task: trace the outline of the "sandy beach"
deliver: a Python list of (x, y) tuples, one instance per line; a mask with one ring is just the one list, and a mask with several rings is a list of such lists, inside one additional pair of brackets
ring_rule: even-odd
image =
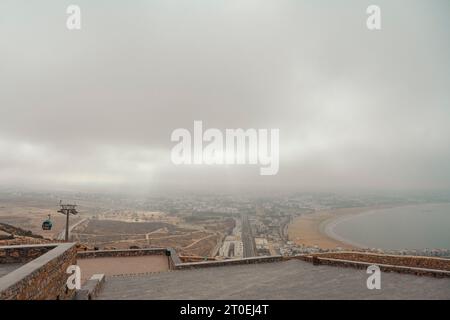
[(380, 206), (378, 207), (363, 207), (343, 208), (320, 211), (310, 214), (303, 215), (294, 219), (294, 221), (288, 226), (288, 233), (289, 239), (298, 245), (311, 246), (317, 246), (326, 249), (332, 249), (339, 247), (346, 249), (352, 249), (357, 248), (355, 244), (344, 242), (332, 237), (332, 233), (327, 226), (337, 220), (346, 217), (377, 209), (383, 208)]

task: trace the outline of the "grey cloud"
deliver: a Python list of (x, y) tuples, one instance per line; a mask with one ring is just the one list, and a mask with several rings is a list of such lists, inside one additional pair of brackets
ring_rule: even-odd
[[(0, 5), (0, 185), (18, 185), (35, 184), (48, 187), (107, 188), (125, 186), (138, 189), (184, 186), (201, 189), (220, 188), (266, 188), (282, 186), (292, 188), (450, 188), (450, 154), (450, 51), (449, 22), (450, 4), (446, 1), (377, 1), (382, 9), (383, 30), (370, 33), (365, 27), (367, 1), (238, 1), (115, 1), (76, 1), (82, 10), (82, 31), (69, 33), (65, 28), (65, 8), (72, 2), (47, 0), (36, 3), (18, 0), (5, 0)], [(203, 120), (206, 127), (227, 128), (280, 128), (280, 173), (274, 177), (260, 177), (256, 167), (175, 167), (170, 163), (171, 131), (182, 126), (192, 130), (193, 120)]]

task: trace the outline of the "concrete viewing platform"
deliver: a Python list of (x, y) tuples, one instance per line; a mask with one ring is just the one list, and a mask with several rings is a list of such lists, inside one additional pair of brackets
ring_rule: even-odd
[[(119, 299), (326, 299), (450, 299), (450, 260), (438, 258), (378, 254), (355, 252), (322, 253), (313, 255), (299, 255), (294, 257), (268, 256), (226, 260), (191, 262), (182, 260), (173, 248), (154, 248), (111, 250), (77, 251), (76, 243), (54, 243), (50, 244), (6, 246), (0, 247), (0, 300)], [(81, 267), (82, 285), (78, 290), (67, 288), (68, 268), (76, 264)], [(366, 268), (375, 264), (381, 269), (381, 290), (367, 288), (367, 280), (370, 275), (366, 273)]]
[(323, 265), (316, 265), (296, 259), (286, 261), (265, 263), (222, 266), (207, 268), (180, 270), (144, 275), (107, 277), (105, 284), (97, 299), (450, 299), (450, 278), (437, 278), (390, 272), (381, 272), (381, 290), (367, 290), (366, 281), (369, 276), (364, 270)]

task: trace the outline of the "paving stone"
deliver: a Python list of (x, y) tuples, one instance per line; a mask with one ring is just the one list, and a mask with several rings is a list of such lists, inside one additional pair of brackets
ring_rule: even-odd
[(363, 270), (322, 265), (316, 266), (304, 261), (296, 260), (289, 261), (247, 265), (238, 265), (208, 268), (184, 270), (138, 276), (108, 277), (98, 299), (450, 299), (450, 279), (394, 273), (381, 273), (381, 290), (367, 290), (366, 281), (369, 275)]

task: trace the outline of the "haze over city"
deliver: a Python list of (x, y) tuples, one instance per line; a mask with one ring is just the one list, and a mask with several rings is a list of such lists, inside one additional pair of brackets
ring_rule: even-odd
[[(147, 315), (162, 312), (166, 318), (278, 318), (279, 310), (293, 314), (311, 308), (310, 300), (333, 300), (332, 308), (314, 308), (323, 316), (328, 309), (335, 318), (338, 300), (414, 300), (413, 308), (400, 307), (402, 312), (418, 309), (417, 300), (450, 300), (450, 4), (449, 0), (141, 0), (43, 0), (39, 1), (1, 0), (0, 5), (0, 292), (1, 316), (6, 313), (2, 300), (151, 300), (144, 308)], [(109, 309), (127, 318), (136, 305), (127, 308), (114, 302)], [(26, 308), (11, 305), (14, 318)], [(55, 303), (46, 315), (67, 313), (54, 312)], [(304, 309), (300, 300), (309, 300)]]
[[(82, 9), (82, 30), (70, 33), (65, 27), (67, 1), (30, 3), (30, 1), (1, 1), (0, 100), (0, 186), (45, 189), (137, 191), (181, 189), (207, 191), (288, 189), (293, 190), (335, 190), (450, 189), (450, 91), (448, 87), (450, 75), (449, 1), (377, 1), (383, 10), (381, 31), (372, 33), (365, 27), (367, 1), (351, 1), (349, 5), (339, 7), (335, 1), (312, 3), (293, 1), (197, 1), (188, 5), (167, 1), (137, 1), (130, 7), (119, 1), (102, 2), (76, 1)], [(170, 161), (171, 133), (176, 128), (192, 129), (194, 120), (202, 120), (206, 128), (280, 129), (280, 162), (278, 175), (260, 176), (255, 166), (176, 166)]]

